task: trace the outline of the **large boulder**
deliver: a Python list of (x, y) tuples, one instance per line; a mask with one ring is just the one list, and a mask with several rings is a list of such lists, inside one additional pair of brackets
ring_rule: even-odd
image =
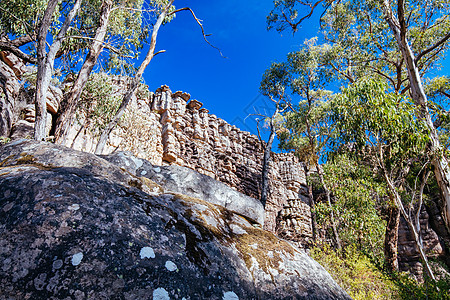
[(191, 169), (175, 165), (165, 166), (154, 166), (149, 162), (145, 160), (137, 158), (126, 152), (120, 152), (114, 154), (102, 156), (103, 158), (128, 171), (134, 175), (148, 178), (160, 185), (167, 191), (184, 194), (193, 197), (198, 198), (211, 203), (223, 206), (229, 210), (240, 214), (263, 226), (264, 218), (264, 208), (260, 201), (245, 195), (210, 177), (199, 173)]
[(246, 218), (223, 207), (199, 199), (176, 193), (167, 194), (148, 178), (139, 178), (96, 156), (45, 143), (22, 140), (0, 147), (0, 299), (304, 299), (350, 299), (321, 266), (301, 250), (267, 232), (256, 227)]

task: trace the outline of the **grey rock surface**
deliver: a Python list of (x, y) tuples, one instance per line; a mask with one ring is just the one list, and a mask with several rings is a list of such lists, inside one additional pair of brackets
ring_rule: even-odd
[(184, 194), (193, 197), (201, 199), (210, 203), (223, 206), (229, 210), (240, 214), (263, 226), (264, 220), (264, 208), (260, 201), (245, 195), (210, 177), (199, 173), (189, 168), (174, 165), (166, 166), (155, 166), (145, 160), (137, 158), (125, 152), (120, 152), (114, 154), (102, 156), (105, 159), (137, 176), (142, 176), (150, 179), (162, 186), (167, 191)]
[[(0, 299), (350, 299), (321, 266), (302, 251), (266, 231), (256, 228), (245, 218), (221, 206), (181, 194), (157, 194), (151, 181), (140, 179), (96, 156), (45, 143), (22, 140), (0, 147)], [(142, 184), (130, 184), (132, 178)], [(145, 192), (149, 188), (154, 194)]]

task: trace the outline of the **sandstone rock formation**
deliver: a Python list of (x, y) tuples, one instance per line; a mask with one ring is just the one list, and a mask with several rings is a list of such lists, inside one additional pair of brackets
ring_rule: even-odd
[(349, 299), (346, 293), (334, 282), (326, 271), (303, 251), (254, 226), (245, 218), (221, 206), (181, 194), (169, 193), (148, 178), (134, 176), (132, 170), (145, 171), (132, 166), (128, 171), (94, 155), (47, 143), (20, 140), (0, 147), (0, 299), (262, 299)]
[[(428, 257), (439, 258), (448, 265), (450, 265), (450, 257), (446, 245), (450, 243), (450, 238), (448, 234), (445, 230), (445, 225), (437, 209), (431, 202), (428, 208), (424, 206), (422, 207), (420, 216), (421, 234), (423, 245)], [(409, 228), (405, 220), (401, 217), (399, 229), (398, 246), (398, 261), (400, 271), (410, 272), (415, 275), (419, 282), (423, 280), (424, 271), (420, 256)], [(450, 275), (446, 270), (431, 261), (436, 272), (439, 279), (443, 274)]]
[[(200, 173), (209, 176), (250, 197), (259, 199), (262, 155), (262, 148), (256, 136), (232, 126), (216, 116), (209, 113), (198, 100), (191, 99), (188, 93), (178, 91), (174, 93), (165, 85), (153, 92), (137, 93), (118, 127), (112, 132), (105, 154), (120, 151), (128, 151), (137, 157), (148, 160), (151, 164), (168, 166), (173, 165), (187, 167)], [(300, 245), (307, 243), (311, 237), (311, 225), (309, 204), (305, 195), (305, 176), (301, 162), (293, 155), (273, 153), (270, 176), (270, 193), (265, 212), (264, 228), (296, 242)], [(35, 116), (31, 85), (26, 92), (20, 80), (25, 72), (30, 72), (29, 68), (13, 55), (0, 51), (0, 137), (8, 137), (14, 139), (32, 136)], [(422, 214), (424, 238), (429, 253), (441, 257), (448, 257), (448, 248), (444, 245), (450, 245), (450, 238), (443, 228), (439, 212), (436, 208), (432, 213)], [(77, 118), (64, 145), (83, 151), (94, 152), (98, 137), (98, 128), (93, 128), (80, 110)], [(400, 266), (402, 270), (410, 269), (420, 275), (420, 266), (419, 259), (407, 230), (403, 227), (400, 231), (399, 248)], [(59, 103), (63, 95), (64, 84), (59, 87), (51, 86), (47, 101), (48, 119), (52, 119), (59, 108)], [(124, 91), (129, 82), (127, 78), (118, 76), (111, 79), (119, 93)]]
[[(177, 165), (187, 167), (224, 183), (238, 191), (259, 200), (262, 156), (262, 146), (256, 136), (241, 130), (208, 112), (198, 100), (190, 100), (190, 95), (180, 91), (173, 93), (167, 86), (163, 86), (144, 98), (135, 97), (125, 116), (122, 124), (112, 133), (108, 146), (105, 150), (105, 154), (117, 151), (129, 151), (137, 157), (149, 160), (152, 164), (163, 165)], [(270, 192), (265, 214), (265, 228), (273, 232), (275, 231), (277, 216), (289, 200), (297, 200), (301, 199), (300, 193), (305, 183), (305, 177), (301, 163), (297, 158), (290, 154), (281, 154), (273, 153), (270, 176)], [(82, 151), (93, 152), (95, 147), (96, 139), (90, 131), (80, 123), (72, 128), (66, 145)], [(305, 232), (311, 231), (311, 225), (307, 221), (303, 223)], [(127, 84), (122, 80), (118, 80), (116, 84)]]
[[(154, 93), (139, 93), (134, 98), (120, 124), (111, 134), (105, 154), (117, 151), (129, 151), (139, 158), (146, 159), (157, 165), (176, 165), (188, 167), (222, 182), (238, 191), (259, 200), (262, 156), (262, 148), (256, 136), (240, 130), (208, 112), (199, 101), (190, 98), (190, 94), (178, 91), (173, 94), (167, 86), (163, 86)], [(18, 97), (20, 86), (18, 78), (28, 70), (14, 55), (8, 54), (10, 65), (0, 65), (0, 72), (8, 81), (0, 81), (6, 87), (0, 110), (1, 116), (0, 121), (7, 124), (0, 124), (0, 135), (15, 138), (22, 138), (32, 136), (34, 121), (34, 107), (31, 97)], [(288, 202), (301, 199), (300, 191), (306, 180), (300, 163), (293, 155), (273, 153), (270, 176), (270, 192), (265, 214), (265, 228), (274, 232), (276, 227), (276, 217)], [(94, 152), (98, 137), (98, 128), (93, 128), (81, 111), (77, 114), (78, 118), (72, 126), (64, 145), (87, 152)], [(48, 98), (48, 126), (57, 111), (62, 97), (61, 89), (51, 86)], [(128, 84), (128, 78), (118, 76), (113, 78), (113, 84), (117, 86), (117, 93), (123, 92)], [(305, 221), (303, 231), (307, 233), (311, 225)], [(5, 97), (16, 101), (4, 101)], [(33, 92), (30, 86), (29, 96)]]
[(226, 185), (207, 176), (185, 167), (175, 166), (154, 166), (147, 161), (135, 157), (122, 152), (121, 153), (103, 156), (105, 159), (126, 170), (135, 176), (147, 178), (164, 187), (165, 191), (176, 193), (181, 193), (191, 197), (198, 198), (213, 204), (220, 205), (231, 211), (239, 214), (245, 217), (252, 222), (263, 225), (264, 221), (264, 208), (260, 201), (247, 196), (232, 189)]

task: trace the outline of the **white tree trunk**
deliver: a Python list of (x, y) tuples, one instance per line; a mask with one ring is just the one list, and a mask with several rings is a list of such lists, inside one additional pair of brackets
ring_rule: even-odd
[(48, 53), (46, 52), (47, 34), (49, 30), (54, 12), (59, 1), (57, 0), (49, 0), (48, 4), (40, 25), (38, 34), (37, 59), (38, 66), (37, 71), (37, 75), (35, 99), (36, 118), (34, 132), (34, 139), (40, 141), (44, 140), (46, 136), (47, 94), (51, 79), (56, 55), (61, 46), (62, 41), (69, 28), (70, 24), (80, 8), (81, 0), (76, 0), (71, 10), (65, 19), (62, 26), (50, 47)]
[(60, 144), (64, 144), (66, 135), (71, 123), (78, 102), (82, 92), (97, 61), (99, 56), (103, 49), (103, 44), (107, 31), (110, 15), (112, 11), (112, 1), (110, 0), (103, 1), (99, 20), (99, 26), (96, 31), (93, 41), (89, 48), (89, 51), (75, 81), (69, 93), (65, 96), (61, 105), (59, 114), (56, 122), (55, 135), (56, 142)]
[(134, 78), (133, 79), (129, 89), (124, 96), (121, 103), (119, 108), (112, 120), (108, 123), (106, 127), (103, 131), (101, 135), (98, 143), (96, 147), (95, 154), (102, 154), (107, 141), (111, 132), (118, 123), (120, 119), (124, 113), (136, 90), (142, 78), (142, 76), (146, 68), (153, 58), (155, 54), (154, 52), (156, 47), (156, 41), (159, 29), (167, 15), (170, 8), (175, 0), (171, 0), (168, 4), (163, 10), (158, 17), (157, 21), (153, 27), (151, 39), (150, 43), (150, 47), (144, 60), (141, 64)]
[(427, 97), (424, 90), (420, 74), (415, 62), (415, 58), (406, 36), (406, 25), (404, 17), (403, 0), (398, 0), (398, 18), (393, 15), (392, 9), (388, 0), (383, 0), (383, 6), (385, 17), (397, 41), (399, 47), (401, 51), (407, 67), (408, 76), (411, 88), (411, 94), (412, 98), (420, 112), (420, 115), (423, 119), (429, 131), (430, 147), (434, 155), (432, 162), (434, 168), (434, 172), (443, 200), (442, 210), (444, 219), (448, 232), (450, 232), (450, 175), (447, 158), (443, 155), (437, 132), (428, 109)]

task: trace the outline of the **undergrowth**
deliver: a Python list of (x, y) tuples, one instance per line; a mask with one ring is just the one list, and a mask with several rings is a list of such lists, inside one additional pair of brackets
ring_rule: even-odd
[(326, 244), (319, 247), (315, 247), (310, 250), (310, 255), (327, 270), (336, 282), (355, 300), (378, 299), (392, 299), (411, 300), (430, 299), (443, 300), (450, 299), (450, 277), (444, 277), (434, 283), (426, 277), (424, 283), (419, 283), (408, 274), (404, 273), (389, 275), (378, 267), (373, 261), (359, 251), (354, 247), (347, 247), (344, 254), (339, 254)]
[(355, 300), (378, 299), (400, 299), (398, 287), (391, 279), (378, 269), (370, 259), (352, 247), (347, 247), (345, 255), (339, 255), (327, 245), (320, 247), (316, 247), (311, 249), (310, 255), (326, 269), (337, 283)]

